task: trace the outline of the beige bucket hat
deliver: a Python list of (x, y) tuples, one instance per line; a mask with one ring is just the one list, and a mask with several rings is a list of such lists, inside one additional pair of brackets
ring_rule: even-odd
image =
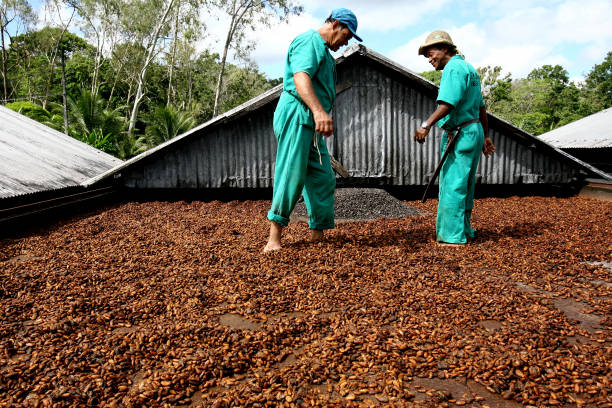
[(436, 30), (429, 34), (426, 39), (424, 44), (420, 46), (418, 51), (418, 55), (425, 55), (426, 50), (431, 46), (441, 44), (448, 45), (456, 48), (456, 47), (452, 40), (450, 36), (447, 32), (440, 30)]

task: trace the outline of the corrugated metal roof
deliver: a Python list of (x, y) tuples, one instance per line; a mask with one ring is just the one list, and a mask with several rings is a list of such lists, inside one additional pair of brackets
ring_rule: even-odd
[(573, 122), (543, 134), (538, 137), (556, 147), (564, 149), (569, 148), (605, 148), (612, 147), (612, 108), (608, 108), (589, 116)]
[[(338, 57), (338, 97), (332, 114), (335, 126), (334, 135), (326, 139), (330, 152), (345, 166), (354, 181), (358, 178), (383, 184), (402, 185), (422, 185), (427, 183), (439, 159), (440, 130), (436, 128), (425, 144), (419, 145), (411, 139), (415, 129), (434, 110), (438, 87), (424, 78), (362, 45), (354, 44)], [(113, 175), (122, 174), (124, 185), (131, 188), (210, 188), (225, 187), (252, 188), (272, 186), (276, 145), (272, 127), (272, 118), (276, 102), (282, 90), (281, 84), (263, 94), (84, 183), (90, 185)], [(495, 155), (481, 160), (477, 174), (478, 182), (488, 184), (544, 183), (568, 183), (582, 173), (607, 178), (606, 174), (499, 118), (489, 114), (490, 131), (497, 148)]]
[(79, 185), (83, 182), (122, 163), (122, 161), (114, 157), (7, 108), (0, 105), (0, 199), (38, 192), (55, 190)]

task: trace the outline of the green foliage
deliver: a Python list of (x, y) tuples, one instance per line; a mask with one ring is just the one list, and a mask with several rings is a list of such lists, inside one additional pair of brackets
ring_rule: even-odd
[(501, 79), (502, 67), (498, 66), (493, 67), (487, 66), (482, 68), (478, 68), (477, 70), (481, 79), (482, 92), (486, 107), (487, 106), (491, 106), (496, 103), (506, 100), (510, 100), (510, 94), (512, 83), (511, 74), (509, 73)]
[(59, 131), (63, 129), (63, 121), (62, 106), (55, 104), (48, 104), (49, 111), (36, 103), (29, 101), (19, 101), (15, 102), (7, 103), (6, 107)]
[(602, 110), (612, 106), (612, 51), (610, 51), (602, 63), (594, 66), (586, 78), (586, 89), (593, 104), (596, 111)]
[(262, 74), (255, 69), (251, 68), (239, 68), (231, 65), (227, 70), (227, 77), (223, 94), (224, 98), (222, 101), (222, 111), (226, 111), (245, 102), (262, 93), (271, 87), (269, 83)]
[[(167, 0), (140, 0), (133, 2), (126, 0), (80, 0), (78, 9), (82, 18), (78, 33), (85, 33), (95, 47), (85, 41), (79, 36), (55, 27), (46, 27), (13, 36), (5, 52), (7, 99), (20, 100), (7, 106), (60, 131), (64, 131), (61, 78), (61, 56), (65, 56), (65, 75), (68, 98), (69, 133), (77, 138), (126, 160), (213, 117), (216, 88), (224, 57), (208, 51), (197, 52), (196, 41), (200, 38), (197, 0), (176, 0), (167, 23), (161, 31), (160, 47), (144, 74), (143, 93), (133, 135), (127, 136), (126, 128), (147, 53), (147, 35), (155, 22), (150, 17), (168, 4)], [(525, 78), (513, 79), (498, 66), (480, 68), (483, 93), (488, 110), (534, 134), (539, 134), (558, 127), (612, 105), (612, 51), (602, 63), (594, 66), (583, 85), (570, 83), (567, 71), (563, 67), (546, 65), (534, 70)], [(226, 46), (243, 57), (244, 66), (226, 64), (218, 102), (220, 112), (230, 110), (282, 82), (281, 78), (269, 80), (254, 66), (248, 64), (249, 40), (242, 37), (256, 23), (271, 24), (301, 10), (288, 1), (270, 2), (270, 10), (262, 10), (260, 2), (236, 29), (240, 32)], [(439, 85), (442, 71), (427, 71), (421, 75)], [(231, 14), (230, 1), (215, 1), (216, 5)], [(10, 0), (17, 5), (22, 0)]]
[(421, 73), (420, 75), (439, 86), (441, 81), (442, 71), (438, 71), (434, 70), (435, 71), (426, 71)]
[(146, 135), (149, 146), (155, 146), (171, 139), (189, 130), (194, 127), (196, 123), (193, 117), (188, 113), (179, 111), (171, 106), (158, 106), (149, 121), (146, 130)]
[(221, 65), (215, 88), (215, 99), (213, 111), (213, 115), (220, 113), (221, 99), (225, 77), (227, 53), (231, 48), (234, 52), (235, 56), (244, 61), (248, 61), (248, 57), (254, 46), (254, 42), (247, 40), (247, 31), (254, 31), (257, 24), (261, 24), (270, 27), (274, 21), (287, 21), (291, 14), (300, 15), (304, 8), (290, 0), (250, 0), (246, 1), (226, 0), (211, 0), (211, 3), (217, 6), (219, 10), (227, 14), (227, 18), (230, 23), (225, 32), (227, 33), (221, 60)]
[(19, 101), (6, 104), (6, 107), (15, 111), (23, 115), (35, 120), (39, 122), (43, 122), (49, 119), (51, 115), (50, 112), (45, 109), (40, 105), (33, 102), (27, 101)]
[(90, 132), (73, 133), (73, 137), (98, 149), (110, 154), (118, 154), (118, 148), (116, 144), (117, 135), (114, 135), (110, 133), (104, 134), (101, 128), (97, 128)]
[(127, 160), (145, 151), (149, 148), (145, 135), (132, 134), (132, 135), (125, 134), (123, 137), (115, 141), (115, 145), (117, 150), (116, 156), (123, 160)]
[(86, 135), (98, 131), (105, 136), (111, 134), (113, 139), (119, 137), (125, 126), (125, 120), (119, 109), (111, 110), (105, 109), (106, 102), (98, 95), (94, 95), (88, 90), (82, 89), (77, 98), (68, 97), (70, 131), (75, 134)]
[[(487, 110), (532, 134), (538, 135), (567, 124), (596, 112), (612, 105), (612, 52), (610, 52), (603, 63), (595, 66), (587, 78), (585, 87), (570, 82), (568, 72), (560, 65), (545, 65), (531, 71), (526, 78), (512, 79), (511, 74), (502, 75), (502, 66), (487, 66), (476, 69), (480, 75), (483, 96)], [(420, 74), (439, 85), (442, 71), (428, 71)]]
[(562, 66), (558, 65), (553, 66), (549, 65), (544, 65), (543, 67), (537, 68), (533, 70), (528, 74), (527, 79), (532, 80), (547, 80), (552, 84), (558, 89), (563, 88), (563, 86), (568, 84), (569, 80), (569, 76), (568, 73)]

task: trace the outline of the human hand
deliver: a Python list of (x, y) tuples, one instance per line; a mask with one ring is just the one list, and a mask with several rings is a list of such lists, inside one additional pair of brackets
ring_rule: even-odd
[(323, 111), (313, 112), (313, 116), (315, 123), (315, 131), (324, 135), (325, 136), (331, 136), (333, 132), (333, 120), (326, 112), (322, 110)]
[(484, 144), (482, 150), (486, 158), (487, 157), (488, 157), (494, 153), (495, 149), (495, 147), (492, 141), (489, 137), (485, 137)]
[(429, 132), (429, 130), (419, 126), (416, 130), (414, 136), (414, 140), (422, 144), (425, 140), (425, 139)]

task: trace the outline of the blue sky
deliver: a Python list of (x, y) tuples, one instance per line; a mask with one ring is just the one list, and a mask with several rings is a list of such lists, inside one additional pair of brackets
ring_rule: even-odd
[[(249, 39), (255, 42), (256, 46), (251, 55), (252, 59), (269, 78), (280, 78), (283, 73), (285, 54), (292, 39), (297, 35), (311, 28), (318, 29), (333, 7), (348, 7), (354, 11), (359, 21), (358, 33), (364, 40), (364, 45), (416, 72), (432, 70), (425, 58), (417, 55), (418, 47), (432, 30), (441, 29), (448, 31), (461, 51), (474, 66), (498, 65), (515, 78), (523, 78), (532, 70), (546, 64), (560, 64), (567, 70), (572, 80), (579, 81), (612, 50), (612, 0), (374, 0), (353, 0), (346, 2), (323, 0), (301, 1), (305, 11), (299, 16), (292, 16), (288, 23), (277, 24), (270, 28), (263, 27), (249, 34)], [(199, 44), (200, 51), (206, 48), (221, 52), (226, 33), (227, 21), (204, 17), (207, 27)], [(42, 0), (33, 0), (33, 4), (40, 6)]]
[[(612, 0), (517, 0), (509, 1), (487, 0), (438, 0), (434, 1), (396, 0), (353, 0), (349, 2), (312, 1), (304, 2), (305, 10), (302, 15), (290, 19), (289, 23), (255, 31), (251, 37), (258, 43), (251, 57), (270, 78), (282, 77), (285, 54), (292, 37), (310, 28), (318, 28), (333, 7), (348, 7), (354, 11), (359, 21), (358, 33), (364, 40), (363, 44), (414, 71), (419, 72), (432, 69), (424, 58), (417, 55), (417, 49), (428, 33), (436, 29), (448, 31), (459, 48), (474, 66), (500, 65), (515, 78), (524, 77), (533, 69), (546, 64), (559, 64), (568, 70), (571, 79), (580, 80), (612, 50)], [(208, 26), (207, 46), (217, 47), (223, 32), (222, 21)]]

